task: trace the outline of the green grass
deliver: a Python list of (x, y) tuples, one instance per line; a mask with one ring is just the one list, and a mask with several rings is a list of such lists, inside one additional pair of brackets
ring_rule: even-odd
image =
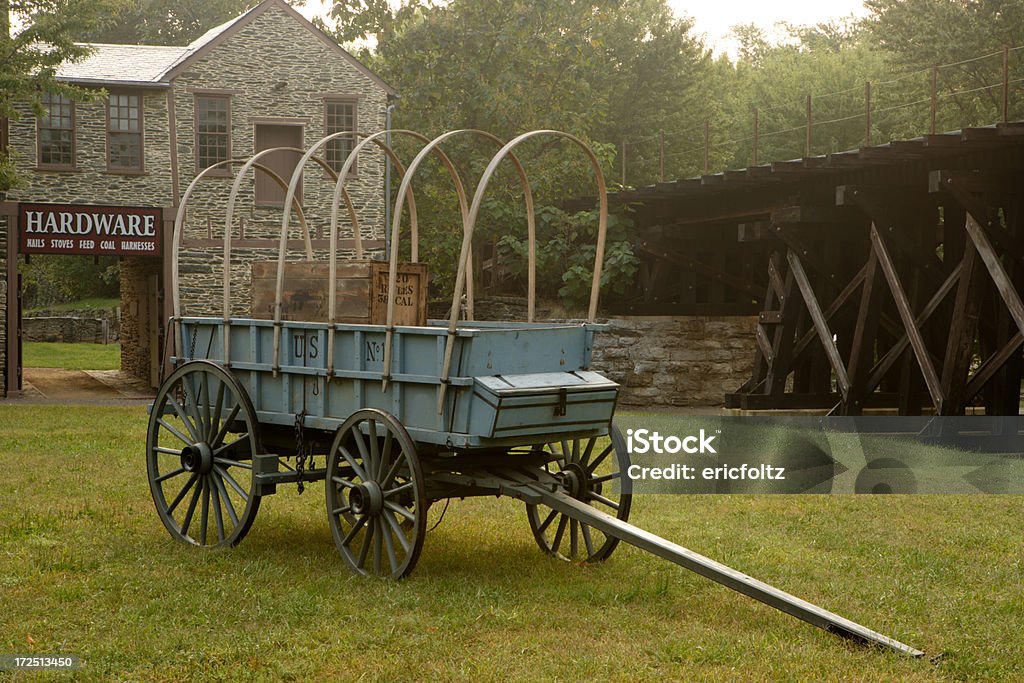
[(24, 315), (30, 315), (37, 312), (42, 311), (52, 312), (78, 310), (107, 310), (117, 308), (120, 304), (120, 298), (88, 298), (66, 303), (43, 306), (25, 310)]
[(120, 368), (120, 344), (63, 343), (59, 342), (23, 342), (23, 366), (29, 368), (59, 368), (81, 370), (116, 370)]
[(80, 654), (86, 662), (81, 680), (605, 680), (867, 680), (1021, 680), (1024, 675), (1024, 540), (1020, 496), (637, 496), (631, 522), (922, 649), (931, 657), (916, 660), (849, 643), (630, 547), (622, 547), (602, 566), (574, 566), (545, 557), (535, 548), (521, 503), (502, 499), (454, 500), (441, 525), (428, 536), (419, 564), (410, 578), (394, 583), (352, 577), (336, 553), (326, 521), (322, 485), (311, 485), (301, 497), (289, 485), (265, 500), (249, 536), (233, 550), (206, 553), (173, 542), (160, 524), (149, 496), (144, 463), (145, 413), (139, 408), (0, 405), (0, 455), (8, 465), (0, 493), (0, 653)]

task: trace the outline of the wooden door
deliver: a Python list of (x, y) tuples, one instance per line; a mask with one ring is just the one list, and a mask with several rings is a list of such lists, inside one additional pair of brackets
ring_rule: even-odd
[[(290, 147), (303, 149), (303, 127), (298, 125), (257, 124), (254, 127), (254, 143), (256, 152), (276, 147)], [(283, 206), (285, 191), (271, 178), (257, 170), (255, 174), (255, 203), (261, 206)], [(301, 152), (281, 151), (269, 154), (261, 159), (261, 163), (275, 171), (286, 183), (290, 182), (291, 177), (301, 156)], [(301, 179), (295, 194), (301, 203), (302, 197)]]

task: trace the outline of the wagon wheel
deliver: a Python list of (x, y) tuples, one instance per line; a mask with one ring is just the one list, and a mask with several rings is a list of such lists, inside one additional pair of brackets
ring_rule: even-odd
[[(594, 437), (563, 440), (543, 447), (553, 455), (545, 468), (561, 481), (563, 490), (571, 496), (623, 521), (627, 521), (631, 505), (631, 495), (628, 487), (629, 481), (622, 476), (629, 466), (629, 455), (623, 438), (618, 428), (613, 423), (608, 437)], [(589, 525), (584, 524), (546, 506), (527, 504), (527, 510), (530, 527), (540, 548), (547, 553), (564, 560), (578, 562), (595, 562), (607, 559), (618, 545), (618, 540)]]
[(252, 463), (254, 454), (262, 452), (255, 412), (246, 393), (233, 376), (216, 364), (208, 361), (193, 361), (185, 364), (172, 373), (159, 390), (150, 416), (147, 441), (147, 466), (150, 489), (161, 520), (174, 539), (203, 547), (234, 546), (246, 535), (258, 511), (261, 498), (256, 494)]
[(400, 422), (389, 413), (375, 409), (365, 409), (352, 414), (341, 427), (329, 451), (326, 478), (326, 503), (329, 522), (336, 546), (343, 559), (356, 573), (396, 579), (409, 575), (417, 562), (424, 540), (427, 505), (422, 472), (414, 443)]

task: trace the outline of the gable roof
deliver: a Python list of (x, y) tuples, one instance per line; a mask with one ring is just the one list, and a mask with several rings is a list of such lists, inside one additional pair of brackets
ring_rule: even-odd
[(208, 31), (185, 47), (134, 45), (87, 44), (95, 50), (80, 62), (62, 64), (57, 71), (57, 78), (86, 85), (125, 85), (159, 87), (168, 87), (172, 79), (272, 7), (281, 9), (353, 67), (390, 95), (397, 95), (396, 91), (323, 32), (306, 19), (283, 0), (264, 0), (249, 11)]
[(66, 62), (57, 69), (56, 75), (58, 79), (86, 85), (107, 85), (116, 84), (125, 85), (166, 87), (169, 83), (163, 79), (164, 74), (188, 52), (189, 48), (139, 45), (122, 45), (96, 43), (87, 45), (94, 50), (84, 59), (77, 62)]

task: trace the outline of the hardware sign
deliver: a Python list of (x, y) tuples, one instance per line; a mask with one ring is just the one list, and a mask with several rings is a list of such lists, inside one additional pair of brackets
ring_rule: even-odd
[(23, 204), (19, 205), (19, 246), (21, 253), (89, 254), (155, 256), (161, 253), (160, 229), (162, 212), (160, 208), (61, 204)]

